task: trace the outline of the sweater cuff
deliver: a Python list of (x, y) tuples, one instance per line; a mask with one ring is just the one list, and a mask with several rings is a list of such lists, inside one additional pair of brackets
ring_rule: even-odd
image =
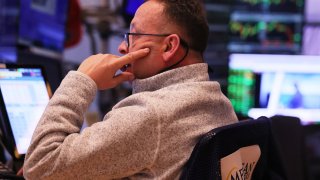
[(71, 78), (76, 80), (84, 83), (84, 85), (85, 85), (89, 88), (95, 90), (93, 91), (97, 91), (97, 86), (93, 79), (91, 78), (87, 75), (79, 71), (69, 71), (69, 72), (66, 76), (66, 77)]
[(87, 75), (81, 72), (77, 71), (70, 71), (65, 77), (61, 83), (55, 94), (60, 92), (60, 88), (62, 91), (62, 89), (66, 90), (74, 95), (80, 93), (82, 97), (83, 98), (87, 99), (87, 100), (90, 104), (93, 100), (97, 92), (97, 86), (95, 82)]

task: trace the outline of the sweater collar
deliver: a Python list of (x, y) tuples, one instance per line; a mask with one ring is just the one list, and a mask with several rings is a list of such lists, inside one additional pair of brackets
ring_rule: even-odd
[(137, 79), (132, 82), (133, 92), (133, 94), (136, 93), (147, 91), (153, 91), (175, 84), (183, 83), (188, 82), (203, 81), (207, 81), (209, 80), (208, 71), (208, 65), (205, 63), (196, 63), (198, 64), (194, 64), (173, 69), (156, 75), (145, 79)]

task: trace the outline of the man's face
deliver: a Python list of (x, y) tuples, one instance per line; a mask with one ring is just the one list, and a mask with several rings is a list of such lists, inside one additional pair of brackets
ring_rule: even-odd
[[(136, 35), (129, 35), (129, 47), (127, 47), (126, 43), (122, 42), (119, 47), (119, 53), (126, 54), (140, 49), (147, 48), (151, 49), (149, 55), (144, 58), (140, 59), (129, 65), (127, 71), (134, 73), (135, 77), (140, 79), (147, 78), (156, 74), (163, 69), (163, 64), (161, 55), (163, 51), (163, 41), (165, 37), (152, 36)], [(158, 34), (164, 31), (164, 25), (166, 24), (164, 19), (162, 13), (163, 6), (159, 3), (154, 1), (148, 1), (141, 6), (140, 6), (135, 15), (131, 23), (130, 30), (131, 33), (139, 33)]]

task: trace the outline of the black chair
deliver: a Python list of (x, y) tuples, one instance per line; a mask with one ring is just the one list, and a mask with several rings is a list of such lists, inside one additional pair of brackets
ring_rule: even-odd
[(304, 130), (299, 118), (290, 116), (284, 116), (278, 115), (270, 118), (271, 120), (271, 125), (275, 139), (277, 140), (279, 146), (280, 155), (283, 159), (284, 163), (284, 167), (290, 180), (305, 180), (309, 179), (307, 171), (308, 170), (308, 166), (306, 158), (306, 147)]
[[(255, 120), (245, 120), (237, 123), (214, 129), (209, 132), (202, 137), (195, 147), (188, 162), (184, 168), (180, 178), (182, 180), (205, 180), (236, 179), (250, 179), (249, 177), (254, 180), (275, 180), (288, 179), (283, 165), (283, 161), (281, 157), (271, 129), (271, 122), (269, 118), (261, 117)], [(226, 163), (227, 158), (232, 158), (231, 163)], [(239, 162), (241, 167), (238, 167), (234, 164)], [(257, 159), (248, 160), (251, 156)], [(241, 157), (244, 159), (233, 159)], [(231, 166), (226, 168), (226, 164)], [(259, 150), (261, 154), (259, 158)]]

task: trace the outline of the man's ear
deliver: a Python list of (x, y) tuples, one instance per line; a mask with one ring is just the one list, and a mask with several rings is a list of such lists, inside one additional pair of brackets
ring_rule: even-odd
[(168, 36), (167, 36), (164, 41), (164, 46), (163, 50), (164, 50), (163, 54), (163, 58), (166, 63), (173, 59), (174, 59), (174, 57), (178, 51), (180, 43), (180, 39), (178, 35), (176, 34), (172, 34)]

